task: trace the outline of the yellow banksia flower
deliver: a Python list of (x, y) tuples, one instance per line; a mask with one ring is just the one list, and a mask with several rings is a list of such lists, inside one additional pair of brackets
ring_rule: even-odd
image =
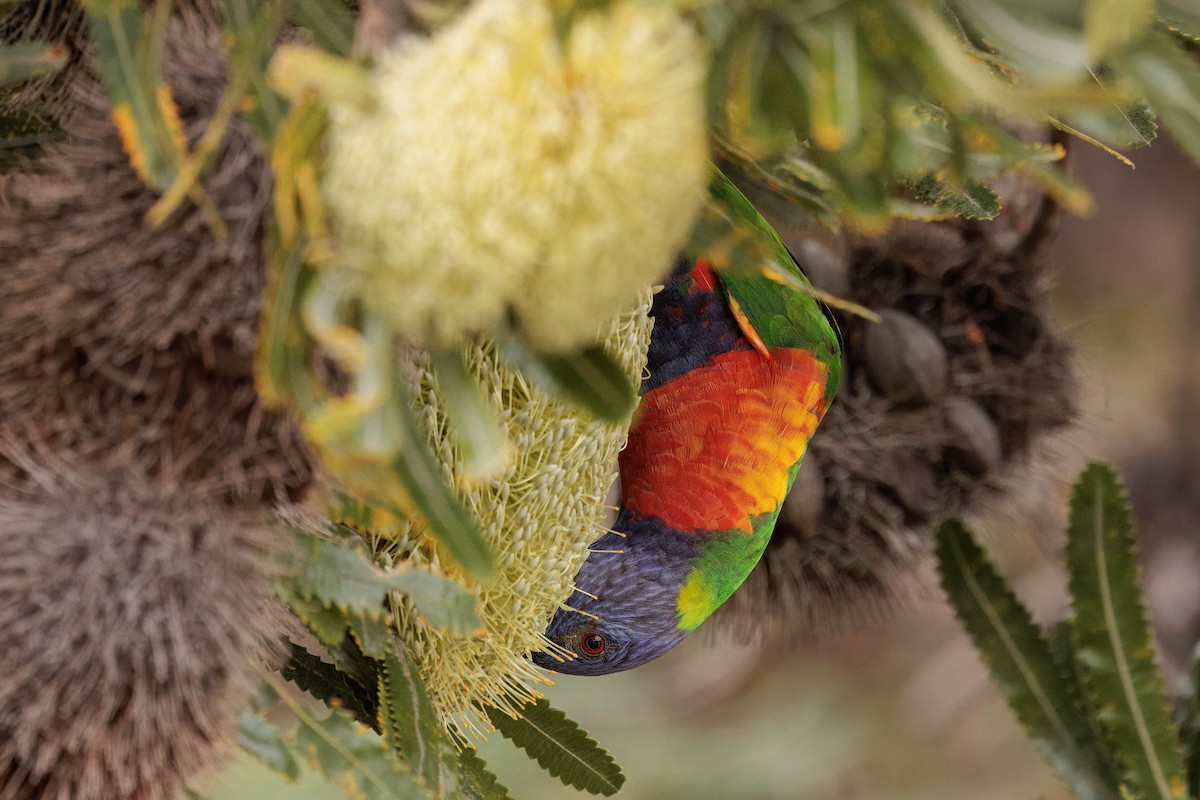
[[(426, 366), (418, 364), (420, 416), (452, 487), (479, 521), (485, 538), (495, 558), (495, 575), (479, 585), (478, 611), (484, 630), (479, 636), (461, 636), (423, 623), (401, 593), (393, 596), (397, 631), (422, 673), (431, 698), (448, 729), (462, 741), (481, 736), (492, 728), (475, 704), (480, 703), (512, 712), (523, 701), (537, 696), (535, 685), (548, 683), (543, 673), (528, 660), (528, 654), (549, 644), (542, 634), (551, 615), (572, 592), (574, 575), (586, 557), (588, 545), (598, 537), (605, 512), (604, 498), (614, 479), (617, 456), (626, 439), (627, 425), (598, 421), (587, 412), (554, 399), (530, 385), (488, 345), (470, 345), (466, 354), (485, 392), (496, 401), (514, 451), (507, 467), (495, 480), (482, 482), (467, 475), (439, 400), (435, 378)], [(375, 550), (384, 565), (407, 559), (470, 585), (472, 581), (458, 564), (442, 554), (435, 538), (414, 522), (375, 542)], [(648, 290), (638, 308), (610, 321), (601, 341), (634, 381), (640, 380), (651, 330)]]
[(511, 307), (535, 345), (544, 350), (567, 350), (593, 340), (612, 314), (635, 303), (638, 295), (668, 271), (674, 253), (685, 241), (701, 202), (708, 171), (703, 95), (708, 60), (696, 32), (674, 12), (618, 0), (606, 9), (581, 14), (561, 41), (548, 0), (479, 0), (432, 38), (404, 40), (398, 48), (378, 55), (371, 77), (376, 102), (360, 104), (332, 102), (323, 191), (343, 245), (354, 253), (359, 294), (372, 310), (390, 318), (399, 331), (431, 344), (453, 344), (500, 324)]

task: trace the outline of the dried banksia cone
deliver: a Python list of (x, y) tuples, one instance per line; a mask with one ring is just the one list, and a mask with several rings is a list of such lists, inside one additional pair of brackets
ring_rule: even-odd
[(265, 534), (258, 526), (234, 519), (222, 508), (187, 502), (187, 487), (60, 479), (54, 486), (22, 499), (0, 499), (0, 692), (0, 799), (107, 800), (114, 798), (178, 798), (184, 780), (211, 765), (227, 744), (235, 708), (247, 701), (272, 618), (260, 563)]
[[(71, 112), (61, 117), (66, 139), (49, 147), (38, 172), (6, 176), (0, 216), (0, 627), (0, 799), (178, 798), (185, 780), (217, 758), (233, 727), (232, 706), (245, 701), (250, 678), (273, 626), (262, 562), (270, 543), (264, 527), (279, 504), (299, 499), (312, 479), (310, 457), (294, 424), (260, 404), (250, 372), (264, 272), (261, 253), (262, 219), (270, 194), (268, 172), (245, 127), (237, 121), (203, 186), (230, 235), (218, 240), (201, 211), (187, 204), (156, 229), (144, 220), (157, 196), (141, 184), (122, 148), (102, 89), (81, 76), (70, 87)], [(224, 54), (219, 29), (203, 16), (186, 12), (172, 21), (165, 66), (188, 137), (194, 141), (204, 129), (222, 91)]]
[(904, 593), (916, 565), (929, 555), (936, 521), (1004, 488), (1005, 475), (1022, 463), (1045, 434), (1068, 423), (1074, 415), (1076, 389), (1069, 346), (1048, 321), (1040, 247), (1052, 226), (1055, 208), (1033, 185), (1011, 176), (1002, 179), (1005, 210), (995, 221), (898, 222), (889, 233), (873, 238), (795, 227), (777, 203), (753, 185), (747, 186), (817, 287), (878, 311), (883, 322), (875, 323), (842, 311), (833, 312), (844, 339), (844, 384), (810, 448), (761, 563), (717, 616), (734, 635), (811, 633), (886, 610)]
[[(536, 696), (534, 685), (547, 683), (544, 673), (528, 659), (529, 653), (549, 646), (543, 634), (548, 618), (574, 590), (573, 579), (588, 552), (588, 545), (601, 535), (605, 498), (615, 478), (616, 456), (626, 440), (627, 425), (596, 420), (588, 412), (554, 399), (527, 383), (520, 373), (497, 356), (490, 346), (471, 346), (467, 358), (487, 395), (495, 400), (512, 448), (510, 463), (496, 479), (482, 482), (467, 475), (441, 406), (433, 373), (419, 367), (420, 412), (434, 450), (459, 497), (480, 521), (483, 534), (495, 557), (494, 576), (479, 586), (478, 612), (484, 629), (480, 636), (461, 636), (421, 623), (403, 595), (393, 597), (399, 623), (396, 629), (421, 669), (429, 694), (448, 729), (459, 738), (478, 736), (492, 728), (476, 704), (494, 706), (515, 714), (523, 701)], [(649, 292), (640, 307), (611, 321), (602, 342), (633, 381), (642, 373), (650, 334)], [(375, 539), (376, 556), (387, 565), (406, 558), (468, 583), (472, 581), (458, 564), (442, 557), (432, 538), (410, 523), (398, 537)]]

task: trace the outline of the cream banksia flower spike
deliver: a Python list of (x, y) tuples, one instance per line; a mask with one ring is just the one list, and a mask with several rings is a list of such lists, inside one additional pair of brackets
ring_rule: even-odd
[[(498, 401), (515, 456), (499, 478), (483, 483), (467, 475), (439, 398), (435, 375), (418, 362), (418, 411), (455, 492), (479, 522), (495, 561), (493, 577), (479, 585), (477, 608), (483, 628), (482, 636), (466, 636), (421, 623), (408, 597), (397, 592), (392, 598), (396, 632), (422, 673), (428, 692), (447, 729), (460, 740), (478, 737), (492, 729), (479, 704), (516, 714), (521, 703), (539, 696), (533, 687), (548, 682), (527, 656), (550, 645), (542, 634), (547, 620), (572, 592), (574, 576), (587, 555), (589, 545), (601, 532), (604, 498), (613, 481), (617, 456), (626, 441), (626, 424), (604, 422), (531, 386), (518, 371), (498, 357), (491, 346), (471, 345), (465, 356), (487, 395)], [(435, 539), (411, 521), (395, 535), (377, 537), (372, 546), (385, 567), (404, 561), (431, 569), (468, 584), (473, 584), (460, 565), (444, 556)], [(603, 340), (606, 349), (632, 379), (640, 377), (650, 336), (650, 293), (645, 291), (640, 306), (609, 321)]]
[(541, 351), (568, 351), (594, 340), (615, 311), (628, 308), (664, 273), (687, 236), (703, 198), (708, 172), (703, 90), (708, 59), (695, 31), (674, 12), (617, 1), (606, 10), (580, 14), (561, 40), (550, 4), (542, 0), (480, 0), (432, 38), (411, 38), (376, 56), (370, 75), (371, 102), (346, 102), (343, 96), (328, 96), (330, 119), (322, 192), (340, 243), (351, 254), (353, 290), (370, 310), (390, 319), (402, 334), (431, 345), (453, 345), (503, 324), (511, 308), (527, 338)]

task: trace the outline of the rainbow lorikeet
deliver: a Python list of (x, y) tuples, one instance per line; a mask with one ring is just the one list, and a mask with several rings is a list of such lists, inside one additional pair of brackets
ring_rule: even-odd
[(576, 591), (552, 617), (545, 634), (556, 647), (532, 655), (536, 664), (563, 673), (595, 676), (630, 669), (664, 654), (731, 596), (760, 559), (811, 436), (827, 410), (840, 382), (840, 346), (834, 332), (812, 296), (766, 270), (753, 274), (714, 271), (704, 259), (680, 263), (652, 304), (654, 323), (640, 405), (619, 460), (621, 501), (614, 527), (598, 539), (575, 577)]

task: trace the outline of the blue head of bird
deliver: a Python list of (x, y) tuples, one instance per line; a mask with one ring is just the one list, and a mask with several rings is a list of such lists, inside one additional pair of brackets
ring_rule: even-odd
[(560, 673), (576, 675), (604, 675), (637, 667), (666, 653), (683, 639), (687, 632), (679, 627), (678, 597), (697, 553), (693, 538), (667, 529), (655, 518), (634, 518), (623, 512), (611, 532), (597, 540), (575, 579), (576, 590), (566, 604), (555, 612), (545, 631), (546, 638), (557, 645), (556, 652), (535, 652), (531, 659), (540, 666)]

